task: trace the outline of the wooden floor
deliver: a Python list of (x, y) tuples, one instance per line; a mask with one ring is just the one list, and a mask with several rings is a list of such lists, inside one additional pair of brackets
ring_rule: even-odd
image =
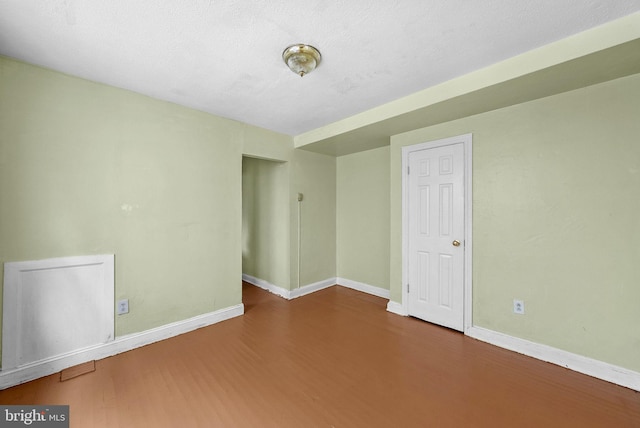
[(212, 326), (96, 362), (95, 371), (60, 383), (57, 374), (0, 392), (1, 404), (70, 404), (71, 428), (101, 427), (550, 427), (640, 427), (640, 393), (473, 340), (453, 331), (386, 312), (386, 300), (336, 286), (289, 302), (252, 286), (244, 284), (245, 315)]

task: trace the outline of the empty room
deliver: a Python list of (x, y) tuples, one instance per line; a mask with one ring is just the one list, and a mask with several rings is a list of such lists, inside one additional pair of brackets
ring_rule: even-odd
[(144, 1), (0, 0), (0, 219), (1, 311), (0, 426), (107, 427), (640, 427), (640, 119), (640, 1), (391, 1)]

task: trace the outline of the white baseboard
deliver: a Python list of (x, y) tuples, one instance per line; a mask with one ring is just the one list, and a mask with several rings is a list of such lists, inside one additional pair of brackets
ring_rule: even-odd
[(292, 290), (288, 290), (270, 283), (267, 281), (252, 276), (247, 274), (242, 274), (242, 280), (279, 296), (289, 300), (299, 297), (336, 285), (336, 278), (329, 278), (325, 280), (303, 286)]
[(473, 326), (466, 330), (465, 334), (473, 338), (507, 349), (544, 361), (551, 363), (591, 376), (635, 390), (640, 392), (640, 373), (624, 368), (555, 348), (479, 327)]
[(329, 278), (325, 280), (303, 286), (292, 290), (288, 290), (270, 283), (262, 279), (246, 274), (242, 274), (242, 280), (259, 287), (279, 296), (289, 300), (318, 291), (322, 289), (330, 287), (336, 284), (362, 292), (384, 298), (389, 299), (389, 290), (387, 290), (367, 284), (343, 278)]
[(408, 315), (404, 310), (402, 304), (395, 302), (390, 300), (387, 305), (387, 311), (388, 311), (395, 314), (403, 316), (408, 316)]
[(290, 299), (290, 291), (281, 287), (277, 286), (259, 278), (254, 277), (250, 275), (242, 273), (242, 280), (277, 295), (286, 299)]
[(390, 298), (390, 292), (389, 290), (356, 281), (350, 280), (345, 278), (337, 277), (337, 284), (341, 286), (349, 288), (362, 292), (383, 298), (388, 299)]
[(207, 326), (244, 314), (244, 304), (233, 306), (148, 330), (138, 333), (118, 337), (113, 341), (77, 350), (72, 352), (29, 364), (7, 371), (0, 371), (0, 389), (4, 389), (42, 377), (47, 376), (76, 365), (93, 360), (98, 360), (124, 352)]
[(292, 299), (312, 293), (332, 286), (336, 285), (336, 279), (337, 278), (333, 277), (314, 283), (306, 285), (296, 289), (291, 290), (289, 299)]

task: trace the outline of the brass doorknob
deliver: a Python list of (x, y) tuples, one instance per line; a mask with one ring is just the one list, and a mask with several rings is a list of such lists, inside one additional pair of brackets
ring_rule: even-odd
[(452, 245), (456, 247), (460, 246), (460, 242), (458, 240), (454, 240), (452, 243)]

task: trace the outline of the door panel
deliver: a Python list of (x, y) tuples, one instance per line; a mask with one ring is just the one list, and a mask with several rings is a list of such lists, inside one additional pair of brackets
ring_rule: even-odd
[[(464, 149), (463, 142), (449, 145), (416, 151), (409, 154), (408, 200), (409, 242), (409, 276), (408, 309), (410, 315), (451, 328), (462, 331), (464, 324)], [(460, 241), (460, 246), (454, 246), (454, 241)]]

